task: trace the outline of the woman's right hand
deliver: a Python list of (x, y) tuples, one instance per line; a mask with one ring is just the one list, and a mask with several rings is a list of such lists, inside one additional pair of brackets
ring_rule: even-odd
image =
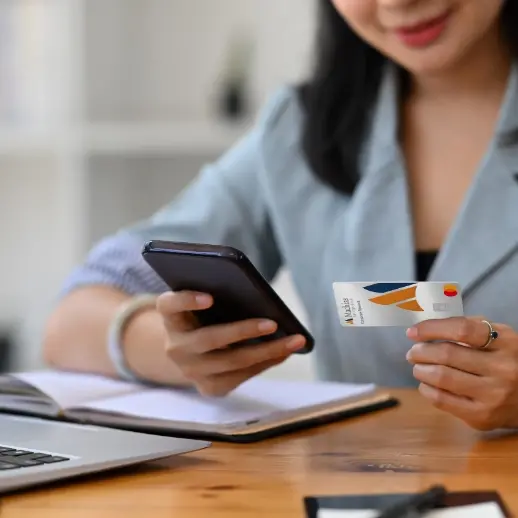
[(201, 394), (217, 397), (226, 395), (245, 381), (282, 362), (305, 345), (305, 337), (298, 335), (271, 341), (264, 344), (230, 348), (230, 345), (246, 339), (251, 339), (275, 333), (277, 326), (275, 322), (259, 320), (249, 320), (226, 324), (203, 327), (198, 325), (193, 311), (206, 309), (212, 306), (213, 300), (211, 296), (206, 294), (183, 291), (165, 293), (158, 298), (157, 308), (162, 317), (167, 333), (166, 351), (169, 357), (186, 380), (194, 385)]

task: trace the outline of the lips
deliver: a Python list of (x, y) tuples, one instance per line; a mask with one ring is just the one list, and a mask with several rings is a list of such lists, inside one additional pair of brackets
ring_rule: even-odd
[(445, 29), (451, 13), (449, 12), (442, 15), (411, 26), (401, 27), (395, 30), (395, 34), (408, 46), (417, 47), (427, 46), (437, 40), (441, 35)]
[(436, 17), (429, 19), (426, 21), (416, 24), (412, 26), (404, 26), (395, 30), (402, 33), (409, 34), (418, 32), (422, 32), (422, 31), (430, 28), (440, 23), (445, 20), (449, 16), (449, 12)]

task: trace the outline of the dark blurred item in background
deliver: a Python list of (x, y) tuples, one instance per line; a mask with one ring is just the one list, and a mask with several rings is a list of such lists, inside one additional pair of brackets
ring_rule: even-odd
[(224, 119), (232, 121), (240, 121), (246, 118), (249, 114), (251, 110), (249, 92), (249, 83), (253, 53), (253, 45), (251, 39), (245, 36), (235, 36), (230, 43), (226, 59), (227, 63), (222, 72), (219, 101), (219, 113)]
[(0, 373), (4, 373), (9, 371), (12, 367), (12, 362), (14, 354), (14, 335), (13, 331), (5, 326), (0, 327)]
[(246, 112), (246, 101), (242, 85), (236, 82), (234, 83), (231, 82), (226, 85), (222, 98), (222, 112), (226, 119), (235, 120), (241, 120)]

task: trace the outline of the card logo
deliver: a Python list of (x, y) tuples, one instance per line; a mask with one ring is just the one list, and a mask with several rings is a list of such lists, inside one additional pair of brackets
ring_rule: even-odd
[(458, 294), (457, 288), (455, 285), (447, 284), (444, 287), (444, 295), (448, 297), (456, 297)]
[(416, 295), (417, 283), (376, 283), (363, 288), (366, 290), (381, 295), (368, 299), (373, 303), (386, 306), (395, 305), (401, 309), (414, 312), (423, 312), (424, 310), (420, 305), (416, 299)]

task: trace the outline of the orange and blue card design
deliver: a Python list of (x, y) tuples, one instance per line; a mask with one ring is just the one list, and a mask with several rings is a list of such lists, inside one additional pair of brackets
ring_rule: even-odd
[(337, 282), (332, 285), (341, 326), (345, 327), (354, 326), (376, 327), (389, 326), (400, 326), (409, 327), (425, 320), (464, 316), (464, 310), (461, 289), (458, 283), (430, 282)]

